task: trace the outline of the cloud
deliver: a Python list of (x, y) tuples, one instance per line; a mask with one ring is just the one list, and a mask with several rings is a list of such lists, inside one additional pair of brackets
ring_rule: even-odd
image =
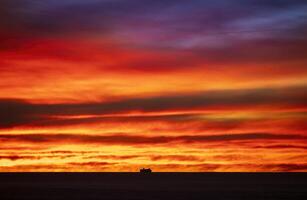
[(5, 99), (1, 99), (3, 100), (0, 100), (0, 112), (1, 110), (0, 119), (0, 127), (12, 127), (21, 124), (25, 124), (30, 123), (38, 119), (37, 117), (33, 116), (31, 109), (33, 108), (31, 105), (26, 102), (18, 100)]
[(27, 156), (11, 155), (0, 155), (0, 160), (5, 159), (13, 161), (20, 160), (25, 160), (23, 159), (32, 160), (37, 160), (42, 158), (43, 157), (33, 156)]
[(255, 146), (251, 148), (270, 149), (275, 149), (279, 150), (290, 149), (307, 149), (307, 146), (297, 145), (264, 145), (260, 146)]
[(66, 163), (69, 165), (81, 167), (83, 166), (98, 167), (105, 167), (110, 165), (114, 165), (116, 163), (102, 162), (68, 162), (70, 163)]
[(74, 155), (42, 155), (38, 156), (24, 155), (20, 154), (18, 155), (0, 155), (0, 160), (9, 160), (13, 161), (22, 160), (33, 160), (50, 159), (56, 158), (60, 159), (64, 159), (72, 157), (74, 157)]
[[(235, 109), (240, 109), (263, 106), (270, 107), (283, 107), (302, 108), (306, 107), (307, 98), (306, 93), (306, 87), (296, 87), (273, 89), (228, 90), (222, 90), (199, 93), (168, 95), (163, 96), (131, 98), (114, 101), (95, 103), (67, 104), (34, 104), (19, 100), (10, 100), (6, 99), (0, 100), (0, 127), (6, 128), (24, 125), (38, 124), (39, 125), (50, 124), (50, 122), (61, 124), (72, 124), (103, 120), (112, 120), (112, 118), (98, 118), (67, 120), (55, 120), (52, 116), (96, 115), (127, 113), (135, 111), (142, 112), (182, 111), (190, 110)], [(159, 117), (171, 120), (189, 118), (189, 116), (179, 116)], [(155, 116), (150, 118), (154, 120)], [(133, 117), (129, 118), (133, 121)], [(146, 116), (142, 119), (146, 120)], [(134, 120), (142, 120), (135, 118)]]
[(300, 164), (286, 163), (284, 164), (267, 164), (261, 165), (259, 166), (262, 172), (263, 171), (279, 171), (283, 172), (300, 171), (306, 171), (307, 169), (307, 164)]
[(35, 164), (30, 165), (28, 164), (23, 164), (12, 166), (0, 166), (0, 171), (12, 171), (16, 172), (21, 171), (44, 171), (48, 172), (55, 171), (87, 171), (85, 170), (94, 171), (104, 171), (108, 172), (115, 171), (129, 171), (136, 172), (139, 168), (144, 167), (150, 167), (159, 172), (177, 171), (184, 172), (226, 172), (224, 171), (233, 172), (264, 172), (262, 171), (271, 172), (287, 172), (306, 171), (307, 167), (307, 164), (303, 163), (299, 164), (284, 163), (276, 164), (219, 164), (212, 163), (198, 164), (181, 164), (177, 163), (169, 164), (154, 164), (142, 166), (136, 164), (128, 165), (124, 163), (120, 164), (121, 163), (95, 162), (71, 162), (63, 164), (56, 164), (52, 165), (42, 164), (39, 165)]
[(234, 141), (257, 140), (305, 140), (307, 139), (304, 135), (288, 134), (282, 134), (258, 133), (248, 133), (244, 134), (205, 135), (171, 136), (157, 136), (151, 137), (132, 135), (126, 135), (122, 134), (110, 135), (102, 136), (104, 135), (90, 135), (68, 134), (22, 134), (16, 135), (0, 134), (0, 142), (18, 142), (38, 144), (51, 143), (58, 143), (56, 144), (71, 142), (78, 144), (98, 144), (121, 145), (155, 145), (173, 143), (204, 143), (217, 142)]
[(137, 155), (95, 155), (93, 156), (87, 156), (83, 158), (86, 159), (92, 159), (107, 160), (128, 160), (137, 158), (141, 158), (143, 156)]
[[(83, 159), (102, 159), (130, 161), (139, 157), (115, 155), (95, 157), (95, 153), (61, 151), (39, 155), (42, 150), (60, 149), (62, 145), (71, 144), (80, 146), (81, 150), (86, 146), (115, 145), (136, 147), (162, 145), (174, 148), (197, 146), (227, 149), (238, 147), (251, 150), (260, 150), (270, 155), (288, 152), (298, 155), (306, 149), (305, 113), (299, 116), (295, 112), (306, 112), (307, 98), (306, 85), (275, 88), (256, 88), (277, 85), (305, 84), (307, 53), (307, 5), (306, 0), (188, 0), (60, 0), (0, 0), (0, 76), (1, 98), (22, 98), (20, 99), (0, 99), (0, 140), (1, 162), (19, 163), (25, 160), (40, 159), (40, 156), (63, 158), (75, 155)], [(161, 157), (156, 153), (145, 158), (149, 162), (175, 161), (170, 165), (160, 165), (160, 169), (195, 170), (241, 170), (245, 169), (287, 171), (306, 170), (306, 165), (284, 162), (280, 164), (226, 165), (215, 164), (181, 165), (175, 162), (204, 162), (199, 157), (169, 154)], [(90, 162), (68, 162), (66, 166), (53, 164), (58, 170), (84, 169), (96, 170), (125, 169), (124, 162), (119, 166), (90, 160)], [(51, 165), (21, 165), (19, 170), (51, 170)], [(230, 156), (213, 158), (230, 162), (255, 159)], [(280, 113), (286, 110), (294, 110), (296, 116), (289, 115), (274, 117), (272, 112)], [(78, 134), (69, 130), (78, 128), (85, 129), (96, 135)], [(116, 129), (122, 129), (124, 133), (111, 133), (105, 136), (96, 129), (106, 132)], [(205, 88), (235, 88), (230, 90), (201, 91)], [(270, 111), (262, 118), (257, 111)], [(50, 129), (64, 132), (68, 134), (54, 134)], [(219, 113), (211, 118), (202, 113)], [(34, 128), (38, 133), (27, 134)], [(17, 168), (6, 168), (0, 166), (0, 170)]]
[[(121, 46), (121, 52), (135, 50), (159, 52), (156, 56), (127, 61), (124, 65), (120, 63), (103, 69), (109, 68), (113, 70), (162, 71), (196, 68), (205, 65), (228, 64), (234, 64), (250, 62), (258, 62), (294, 60), (306, 61), (306, 26), (304, 22), (306, 17), (307, 4), (303, 1), (264, 1), (260, 3), (253, 1), (201, 1), (197, 0), (187, 1), (178, 0), (158, 1), (148, 0), (140, 1), (136, 0), (126, 1), (119, 0), (115, 1), (63, 1), (59, 3), (49, 0), (42, 2), (27, 0), (5, 0), (0, 2), (1, 19), (0, 26), (9, 27), (0, 34), (4, 41), (1, 45), (4, 50), (16, 47), (22, 47), (20, 54), (27, 54), (28, 49), (37, 41), (45, 46), (52, 47), (50, 51), (38, 49), (31, 55), (45, 57), (79, 59), (86, 56), (90, 62), (94, 59), (91, 52), (84, 55), (79, 55), (90, 49), (96, 49), (97, 53), (105, 54), (104, 49), (113, 46)], [(78, 41), (87, 41), (91, 38), (98, 38), (95, 42), (96, 47), (77, 48), (71, 49), (63, 46), (85, 46), (81, 43), (70, 44), (73, 37)], [(43, 40), (43, 38), (59, 40), (61, 45), (55, 46)], [(111, 44), (100, 49), (101, 41), (109, 41), (112, 37)]]
[(18, 144), (16, 145), (11, 145), (8, 147), (0, 147), (0, 151), (3, 152), (12, 151), (16, 152), (23, 151), (34, 151), (38, 152), (37, 151), (46, 149), (48, 147), (41, 147), (35, 146), (37, 147), (30, 146), (32, 147), (28, 146), (30, 147), (24, 146), (19, 146)]
[[(194, 53), (206, 58), (208, 62), (222, 65), (229, 64), (254, 64), (255, 62), (264, 64), (273, 63), (291, 62), (295, 61), (306, 62), (307, 48), (306, 49), (307, 40), (302, 38), (291, 39), (269, 38), (261, 38), (259, 39), (250, 39), (242, 41), (237, 41), (235, 45), (224, 46), (210, 49), (211, 48), (204, 48), (202, 47), (194, 49)], [(282, 69), (284, 67), (279, 67)]]
[(183, 155), (153, 155), (155, 156), (150, 156), (150, 159), (153, 161), (158, 161), (162, 160), (171, 161), (182, 161), (199, 162), (204, 161), (204, 158), (198, 157), (199, 156)]
[(89, 159), (108, 160), (118, 160), (120, 161), (125, 160), (136, 159), (140, 158), (143, 159), (147, 159), (151, 161), (159, 161), (163, 160), (170, 161), (190, 161), (197, 162), (204, 161), (204, 158), (196, 156), (194, 156), (188, 155), (190, 156), (184, 155), (151, 155), (144, 154), (146, 155), (106, 155), (88, 156), (83, 158), (85, 159)]

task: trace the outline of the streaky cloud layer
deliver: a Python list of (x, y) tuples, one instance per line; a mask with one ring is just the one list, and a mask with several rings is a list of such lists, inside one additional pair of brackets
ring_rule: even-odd
[(0, 8), (0, 171), (136, 171), (142, 167), (150, 167), (157, 171), (307, 171), (306, 147), (307, 57), (307, 3), (303, 0), (253, 0), (249, 1), (237, 0), (186, 0), (87, 0), (38, 1), (30, 0), (1, 0)]

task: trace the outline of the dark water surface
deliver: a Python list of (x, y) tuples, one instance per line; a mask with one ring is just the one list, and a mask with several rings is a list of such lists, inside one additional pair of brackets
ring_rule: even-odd
[(62, 200), (84, 199), (88, 200), (93, 199), (122, 199), (126, 200), (133, 199), (166, 199), (170, 200), (175, 199), (193, 199), (214, 200), (223, 199), (227, 200), (238, 199), (236, 200), (246, 199), (250, 200), (257, 199), (286, 199), (293, 200), (298, 199), (307, 200), (307, 173), (154, 173), (150, 174), (126, 173), (0, 173), (0, 200), (13, 199), (29, 199), (42, 200), (57, 199)]

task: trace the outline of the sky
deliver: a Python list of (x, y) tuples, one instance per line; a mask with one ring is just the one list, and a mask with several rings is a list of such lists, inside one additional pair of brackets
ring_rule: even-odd
[(307, 171), (307, 2), (303, 0), (107, 0), (41, 0), (1, 0), (0, 5), (0, 171), (55, 171), (79, 171), (134, 172), (143, 167), (151, 167), (153, 171), (216, 172), (270, 172)]

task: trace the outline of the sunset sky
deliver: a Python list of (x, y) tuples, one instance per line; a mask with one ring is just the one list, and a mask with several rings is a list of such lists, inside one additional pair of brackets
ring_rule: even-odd
[(142, 167), (150, 167), (155, 171), (249, 171), (307, 171), (307, 0), (39, 0), (0, 0), (0, 171), (137, 171)]

